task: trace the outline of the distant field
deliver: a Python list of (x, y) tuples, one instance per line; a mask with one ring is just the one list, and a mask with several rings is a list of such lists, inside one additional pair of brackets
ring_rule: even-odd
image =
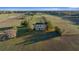
[(51, 21), (53, 26), (57, 26), (61, 28), (61, 29), (65, 31), (63, 32), (69, 34), (67, 33), (71, 34), (69, 33), (73, 34), (71, 33), (77, 33), (75, 34), (79, 33), (79, 32), (75, 25), (73, 25), (73, 23), (67, 20), (64, 20), (63, 18), (55, 16), (49, 16), (51, 15), (47, 16), (44, 16), (49, 20), (47, 21)]
[(0, 14), (0, 22), (6, 20), (11, 17), (13, 16), (17, 16), (19, 14), (13, 14), (15, 13), (11, 14)]
[[(0, 28), (7, 27), (15, 26), (19, 26), (21, 21), (22, 20), (17, 20), (16, 17), (17, 17), (21, 14), (16, 14), (12, 13), (14, 14), (0, 14)], [(14, 18), (14, 19), (13, 20), (13, 18)]]

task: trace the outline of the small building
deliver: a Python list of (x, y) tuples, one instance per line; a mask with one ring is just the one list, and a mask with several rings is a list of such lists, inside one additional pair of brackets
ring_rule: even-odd
[(39, 31), (43, 31), (47, 30), (47, 26), (48, 28), (47, 23), (37, 23), (35, 24), (34, 25), (34, 30)]

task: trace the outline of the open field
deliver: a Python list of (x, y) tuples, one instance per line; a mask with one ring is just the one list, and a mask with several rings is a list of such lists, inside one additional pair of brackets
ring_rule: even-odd
[[(16, 14), (12, 13), (14, 14), (0, 14), (0, 25), (1, 23), (0, 28), (6, 27), (17, 26), (21, 25), (20, 24), (21, 20), (17, 20), (16, 18), (20, 16), (20, 14)], [(6, 26), (5, 27), (5, 25), (6, 25)]]
[[(63, 50), (67, 51), (71, 50), (69, 51), (75, 50), (79, 50), (79, 46), (78, 48), (79, 44), (79, 41), (78, 43), (79, 39), (79, 29), (75, 28), (77, 27), (73, 25), (72, 22), (64, 20), (63, 19), (63, 18), (56, 16), (44, 14), (45, 15), (34, 15), (33, 17), (31, 16), (28, 17), (30, 21), (29, 22), (30, 26), (32, 27), (34, 23), (35, 23), (40, 20), (37, 20), (37, 16), (38, 17), (44, 16), (48, 22), (49, 21), (52, 22), (52, 26), (56, 26), (60, 27), (63, 31), (63, 35), (62, 36), (58, 36), (56, 37), (51, 35), (56, 34), (53, 32), (44, 33), (42, 32), (34, 32), (28, 33), (26, 30), (27, 34), (25, 35), (20, 37), (16, 37), (16, 38), (4, 41), (0, 41), (0, 50), (5, 51), (5, 50), (10, 51), (10, 50), (15, 51), (63, 51)], [(11, 24), (13, 26), (14, 25), (18, 25), (19, 20), (15, 19), (10, 19), (4, 22), (0, 23), (1, 24), (0, 27), (2, 25), (4, 28), (3, 24), (5, 24), (6, 26), (10, 26), (6, 24)], [(27, 19), (27, 17), (25, 18)]]

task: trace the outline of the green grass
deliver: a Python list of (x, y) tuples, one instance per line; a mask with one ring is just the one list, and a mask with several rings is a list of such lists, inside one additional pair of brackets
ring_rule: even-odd
[(13, 14), (15, 13), (11, 14), (0, 14), (0, 21), (3, 21), (4, 19), (4, 21), (10, 17), (14, 16), (18, 16), (18, 14)]

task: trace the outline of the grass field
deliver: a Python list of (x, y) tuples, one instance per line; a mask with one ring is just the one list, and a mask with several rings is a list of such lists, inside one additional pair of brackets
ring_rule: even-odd
[[(49, 51), (54, 50), (52, 51), (56, 50), (54, 51), (70, 50), (70, 51), (75, 50), (79, 50), (79, 46), (78, 48), (79, 44), (79, 41), (78, 43), (79, 39), (79, 29), (76, 28), (72, 23), (73, 22), (63, 20), (61, 17), (50, 15), (45, 14), (43, 15), (35, 15), (32, 17), (33, 16), (28, 16), (28, 17), (30, 21), (29, 22), (31, 28), (35, 22), (36, 23), (38, 21), (40, 21), (36, 18), (43, 16), (48, 20), (46, 21), (51, 21), (52, 22), (52, 26), (58, 26), (59, 27), (64, 31), (62, 36), (60, 37), (53, 37), (51, 33), (36, 32), (32, 31), (34, 32), (28, 33), (26, 30), (27, 34), (23, 36), (17, 37), (16, 38), (4, 41), (0, 41), (0, 50), (5, 51), (5, 50), (8, 51), (12, 50), (13, 51)], [(6, 23), (6, 24), (11, 23), (11, 24), (15, 24), (16, 20), (8, 20)], [(47, 38), (46, 40), (44, 37), (45, 35)], [(0, 24), (3, 26), (2, 24), (4, 23), (1, 23)], [(52, 37), (49, 37), (50, 34)], [(27, 17), (26, 18), (27, 20)], [(18, 23), (18, 20), (17, 21)]]
[[(21, 20), (18, 20), (15, 18), (19, 17), (20, 14), (16, 14), (12, 13), (14, 14), (0, 14), (0, 25), (1, 23), (0, 28), (6, 27), (17, 26), (21, 25), (20, 24)], [(5, 25), (6, 25), (6, 26), (5, 27)]]

